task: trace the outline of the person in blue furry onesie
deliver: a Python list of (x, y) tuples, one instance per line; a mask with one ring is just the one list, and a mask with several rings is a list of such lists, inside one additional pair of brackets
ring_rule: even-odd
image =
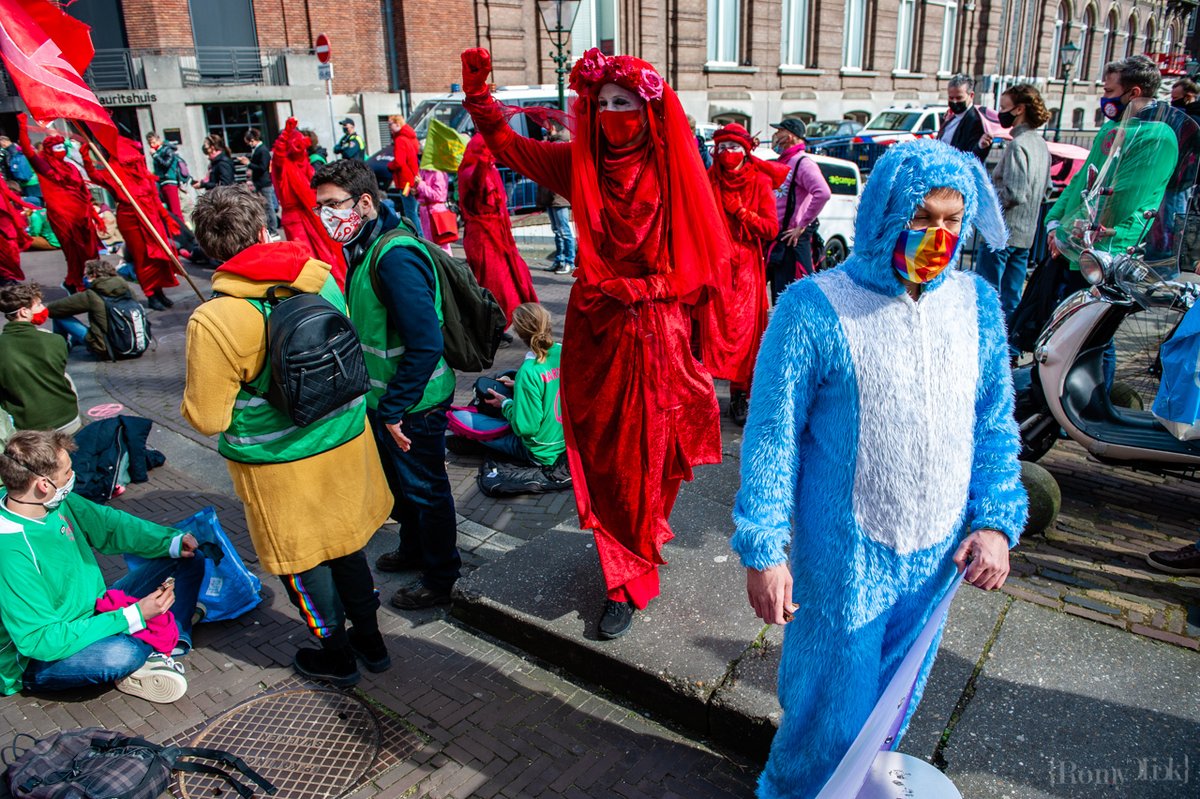
[[(747, 568), (749, 601), (763, 621), (779, 624), (796, 615), (785, 631), (778, 681), (783, 717), (757, 791), (762, 799), (816, 796), (838, 764), (929, 616), (961, 567), (968, 582), (987, 590), (999, 588), (1008, 574), (1008, 554), (1026, 523), (1027, 499), (1020, 477), (1006, 332), (997, 294), (974, 273), (956, 271), (962, 247), (946, 248), (948, 268), (919, 282), (901, 276), (893, 257), (906, 230), (966, 232), (973, 226), (993, 250), (1004, 247), (1008, 236), (993, 188), (979, 161), (939, 141), (919, 140), (893, 146), (870, 175), (858, 212), (854, 253), (842, 266), (796, 283), (782, 297), (763, 339), (742, 452), (741, 486), (735, 502), (733, 547)], [(919, 702), (940, 638), (940, 629), (918, 679), (908, 716)]]

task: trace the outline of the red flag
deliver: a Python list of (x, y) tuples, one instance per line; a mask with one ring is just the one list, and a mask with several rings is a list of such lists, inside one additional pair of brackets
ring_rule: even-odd
[(117, 130), (110, 116), (81, 77), (94, 55), (88, 26), (68, 15), (46, 0), (0, 0), (0, 55), (21, 97), (36, 121), (46, 124), (59, 117), (90, 124), (93, 133), (110, 153), (116, 150)]

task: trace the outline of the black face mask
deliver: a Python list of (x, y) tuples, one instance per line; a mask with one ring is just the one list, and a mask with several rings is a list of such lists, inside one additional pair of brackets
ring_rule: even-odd
[(956, 115), (964, 113), (969, 107), (969, 103), (965, 101), (948, 102), (949, 109)]
[(1170, 104), (1173, 107), (1181, 110), (1186, 108), (1188, 104), (1185, 98), (1181, 98), (1177, 100), (1172, 100)]
[(1015, 114), (1011, 111), (1002, 111), (998, 113), (998, 120), (1001, 126), (1005, 128), (1011, 128), (1015, 122)]

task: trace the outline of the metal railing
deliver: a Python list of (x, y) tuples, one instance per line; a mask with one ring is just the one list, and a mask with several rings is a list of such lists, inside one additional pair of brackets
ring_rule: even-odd
[(198, 47), (193, 51), (181, 56), (180, 65), (184, 86), (257, 85), (286, 86), (288, 79), (283, 50), (266, 50), (254, 47)]
[(97, 49), (90, 65), (83, 75), (84, 79), (92, 89), (97, 91), (110, 90), (133, 90), (146, 88), (145, 79), (141, 59), (134, 56), (130, 49)]

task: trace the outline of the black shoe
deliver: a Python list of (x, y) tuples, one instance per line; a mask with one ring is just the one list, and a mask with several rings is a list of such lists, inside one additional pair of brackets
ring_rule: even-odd
[(601, 640), (611, 640), (621, 637), (629, 631), (635, 611), (633, 604), (629, 602), (619, 602), (612, 600), (606, 600), (604, 611), (599, 623), (598, 635)]
[(376, 570), (384, 572), (396, 572), (419, 571), (424, 567), (420, 557), (410, 555), (398, 549), (380, 555), (375, 562)]
[(374, 673), (380, 673), (391, 667), (391, 659), (382, 636), (377, 629), (371, 633), (362, 633), (353, 626), (348, 632), (351, 648), (354, 654), (361, 660), (368, 670)]
[(545, 267), (545, 271), (553, 273), (557, 271), (560, 266), (561, 262), (556, 261)]
[(360, 681), (361, 675), (357, 668), (354, 653), (348, 645), (337, 649), (316, 649), (306, 648), (298, 650), (294, 656), (293, 665), (296, 672), (302, 676), (325, 681), (342, 688), (352, 687)]
[(168, 308), (174, 307), (174, 302), (166, 295), (164, 290), (160, 289), (155, 293), (159, 301)]
[(159, 299), (156, 292), (148, 296), (147, 300), (147, 304), (150, 309), (159, 311), (163, 311), (167, 310), (167, 306)]
[(746, 423), (748, 412), (748, 397), (746, 393), (741, 391), (731, 391), (730, 400), (730, 416), (732, 421), (738, 426), (743, 427)]
[(512, 334), (507, 332), (504, 332), (501, 337), (500, 348), (506, 348), (512, 345), (514, 338)]
[(1190, 544), (1175, 550), (1156, 551), (1149, 553), (1146, 557), (1148, 564), (1159, 571), (1176, 575), (1200, 575), (1200, 549), (1194, 544)]
[(391, 605), (402, 610), (415, 610), (429, 608), (441, 605), (447, 605), (451, 603), (450, 590), (438, 591), (428, 588), (422, 584), (414, 587), (398, 589), (391, 599)]

